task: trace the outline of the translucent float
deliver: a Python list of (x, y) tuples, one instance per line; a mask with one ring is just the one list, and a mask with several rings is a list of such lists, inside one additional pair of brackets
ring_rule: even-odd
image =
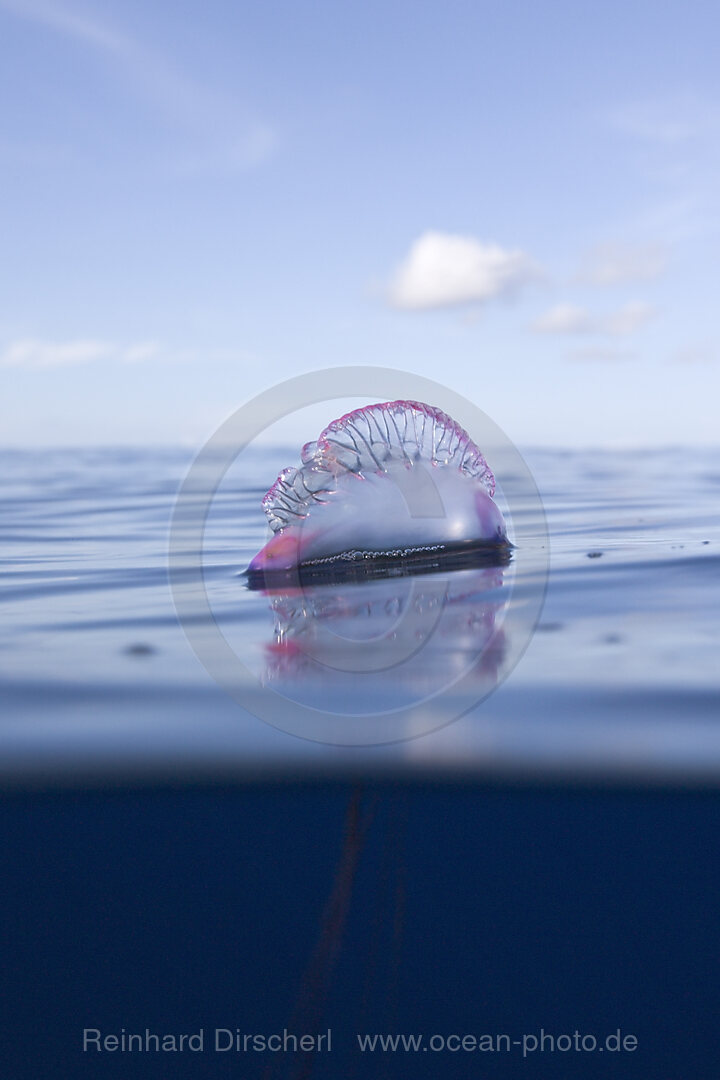
[(273, 535), (248, 566), (249, 585), (262, 587), (291, 572), (309, 581), (327, 575), (382, 575), (400, 572), (507, 562), (510, 548), (504, 517), (493, 499), (496, 484), (491, 469), (469, 434), (446, 413), (418, 401), (400, 400), (362, 407), (330, 423), (317, 440), (302, 447), (300, 467), (283, 470), (262, 501)]

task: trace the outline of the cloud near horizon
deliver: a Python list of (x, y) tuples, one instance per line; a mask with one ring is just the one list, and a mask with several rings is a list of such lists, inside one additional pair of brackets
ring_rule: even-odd
[(670, 355), (669, 360), (674, 363), (691, 365), (713, 363), (718, 359), (720, 352), (716, 346), (711, 343), (706, 341), (689, 344), (675, 349)]
[(65, 342), (57, 342), (35, 339), (21, 339), (8, 344), (0, 356), (0, 367), (12, 367), (38, 370), (80, 365), (105, 360), (110, 360), (128, 363), (137, 363), (156, 357), (160, 351), (159, 343), (150, 341), (140, 342), (125, 346), (105, 341), (93, 339), (78, 339)]
[(414, 242), (407, 256), (397, 269), (388, 286), (386, 296), (392, 307), (407, 310), (423, 310), (485, 302), (511, 293), (538, 276), (538, 268), (524, 251), (506, 250), (496, 244), (481, 242), (473, 237), (428, 230)]
[(638, 301), (626, 304), (614, 312), (600, 316), (594, 316), (585, 308), (568, 304), (559, 304), (544, 313), (532, 324), (532, 328), (536, 333), (573, 335), (592, 334), (607, 336), (625, 336), (633, 333), (657, 314), (656, 309), (652, 305)]
[(579, 280), (602, 286), (655, 279), (665, 271), (667, 264), (667, 253), (661, 244), (634, 245), (619, 243), (609, 243), (598, 246), (588, 254), (578, 275)]
[(625, 361), (635, 359), (637, 354), (629, 351), (612, 347), (606, 347), (598, 346), (573, 351), (569, 354), (568, 358), (573, 361), (582, 362), (596, 362), (600, 363)]
[(576, 334), (589, 333), (593, 331), (593, 321), (587, 309), (569, 304), (558, 304), (547, 311), (536, 320), (532, 327), (538, 333)]

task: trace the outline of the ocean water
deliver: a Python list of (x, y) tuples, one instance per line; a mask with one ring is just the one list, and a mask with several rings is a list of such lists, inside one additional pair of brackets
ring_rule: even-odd
[[(714, 1077), (720, 1052), (717, 1011), (720, 712), (718, 705), (720, 451), (589, 452), (529, 451), (525, 454), (545, 506), (547, 534), (523, 504), (513, 506), (516, 546), (509, 565), (264, 592), (248, 590), (242, 571), (267, 536), (259, 498), (295, 450), (249, 451), (217, 491), (205, 528), (202, 570), (183, 529), (169, 557), (177, 495), (192, 461), (187, 451), (3, 452), (1, 460), (0, 781), (0, 942), (8, 1001), (0, 1023), (3, 1069), (15, 1080), (57, 1075), (155, 1078), (168, 1074), (164, 1054), (82, 1053), (82, 1031), (205, 1033), (208, 1049), (198, 1057), (210, 1075), (258, 1077), (499, 1076), (628, 1077)], [(357, 1033), (467, 1034), (564, 1035), (578, 1031), (603, 1038), (620, 1030), (638, 1040), (633, 1053), (502, 1054), (360, 1054)], [(333, 1031), (332, 1055), (214, 1054), (211, 1047), (215, 1027), (250, 1033)], [(197, 1056), (177, 1053), (170, 1065), (175, 1076), (198, 1076)]]
[(164, 778), (383, 775), (547, 778), (562, 783), (592, 778), (720, 782), (720, 512), (720, 450), (672, 449), (641, 451), (524, 451), (545, 508), (550, 573), (544, 574), (545, 536), (518, 543), (509, 565), (275, 591), (250, 590), (241, 572), (267, 537), (260, 499), (280, 468), (296, 459), (294, 449), (247, 450), (216, 492), (205, 530), (202, 575), (205, 608), (193, 613), (182, 600), (193, 576), (193, 552), (180, 550), (171, 583), (168, 552), (175, 499), (193, 458), (186, 450), (4, 450), (0, 455), (0, 552), (3, 616), (0, 625), (0, 767), (5, 784), (98, 782)]

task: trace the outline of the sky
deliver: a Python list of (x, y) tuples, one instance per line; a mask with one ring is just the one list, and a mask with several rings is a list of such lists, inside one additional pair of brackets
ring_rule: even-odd
[(717, 292), (720, 233), (720, 8), (712, 2), (457, 0), (364, 0), (363, 4), (164, 0), (0, 0), (0, 444), (22, 446), (179, 443), (200, 446), (231, 412), (274, 384), (302, 372), (348, 364), (384, 365), (433, 378), (473, 399), (517, 445), (638, 446), (719, 442), (720, 361)]

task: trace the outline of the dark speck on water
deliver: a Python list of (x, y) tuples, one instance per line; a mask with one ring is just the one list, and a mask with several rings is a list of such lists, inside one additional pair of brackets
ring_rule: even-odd
[(147, 657), (155, 654), (156, 650), (151, 645), (144, 643), (134, 643), (126, 647), (124, 651), (126, 655), (134, 657)]
[(586, 554), (588, 558), (594, 559), (602, 557), (603, 553), (602, 551), (591, 551)]

